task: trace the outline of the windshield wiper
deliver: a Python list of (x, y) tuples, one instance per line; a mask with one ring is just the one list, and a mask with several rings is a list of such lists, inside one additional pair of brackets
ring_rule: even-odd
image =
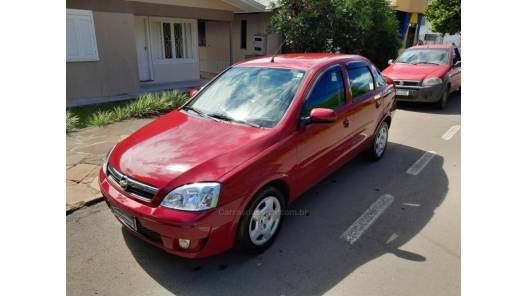
[(204, 112), (200, 110), (194, 108), (190, 106), (185, 106), (181, 109), (186, 110), (187, 110), (191, 111), (200, 116), (203, 117), (207, 118), (211, 116), (209, 116)]
[(439, 63), (427, 62), (420, 62), (415, 64), (427, 64), (440, 65)]
[(248, 125), (250, 126), (259, 128), (260, 126), (257, 124), (245, 121), (235, 119), (225, 114), (217, 113), (209, 113), (211, 114), (207, 114), (207, 116), (218, 119), (223, 121), (239, 123), (240, 124)]

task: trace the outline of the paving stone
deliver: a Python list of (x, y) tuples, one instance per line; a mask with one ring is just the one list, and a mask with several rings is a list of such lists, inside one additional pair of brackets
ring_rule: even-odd
[(100, 162), (97, 166), (96, 164), (96, 169), (91, 171), (86, 177), (81, 180), (81, 183), (88, 184), (90, 184), (98, 177), (100, 169)]
[(98, 166), (90, 164), (77, 164), (66, 171), (66, 179), (72, 181), (76, 182), (80, 182), (98, 168)]
[(66, 165), (70, 167), (74, 166), (77, 164), (81, 163), (84, 158), (85, 158), (87, 154), (81, 153), (75, 153), (71, 152), (73, 153), (67, 153), (66, 158)]
[(89, 185), (91, 188), (97, 191), (100, 191), (98, 179), (98, 177), (97, 177), (92, 180), (92, 181)]
[(68, 211), (74, 208), (81, 207), (88, 202), (97, 199), (101, 197), (100, 191), (96, 190), (90, 186), (86, 184), (73, 182), (71, 181), (67, 181), (67, 202), (66, 207)]

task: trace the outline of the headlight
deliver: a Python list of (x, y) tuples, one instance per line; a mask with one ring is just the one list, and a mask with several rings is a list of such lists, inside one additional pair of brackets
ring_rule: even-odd
[(180, 186), (168, 193), (161, 203), (161, 206), (174, 209), (190, 211), (199, 211), (209, 209), (216, 207), (219, 197), (221, 187), (219, 183), (211, 182), (204, 182), (202, 183), (197, 183)]
[(424, 86), (434, 86), (442, 84), (442, 79), (437, 77), (432, 77), (424, 80), (422, 84)]
[(109, 156), (110, 156), (115, 147), (115, 146), (111, 148), (108, 152), (103, 158), (102, 165), (103, 171), (106, 175), (107, 173), (107, 168)]

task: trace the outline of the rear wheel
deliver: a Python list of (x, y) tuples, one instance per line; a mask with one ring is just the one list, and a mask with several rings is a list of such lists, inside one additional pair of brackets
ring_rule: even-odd
[(385, 152), (388, 142), (388, 133), (389, 127), (386, 121), (383, 121), (379, 127), (374, 137), (373, 143), (370, 148), (368, 152), (369, 156), (370, 159), (374, 161), (380, 160), (383, 156)]
[(277, 235), (280, 228), (282, 219), (281, 214), (285, 204), (285, 198), (283, 192), (272, 186), (265, 188), (255, 195), (248, 208), (243, 214), (238, 229), (236, 245), (237, 249), (243, 252), (253, 254), (262, 252), (272, 244)]

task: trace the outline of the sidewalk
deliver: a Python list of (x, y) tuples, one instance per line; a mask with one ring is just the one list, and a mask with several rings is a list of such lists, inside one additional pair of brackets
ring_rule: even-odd
[(126, 137), (139, 128), (154, 120), (155, 118), (148, 119), (132, 119), (116, 123), (103, 127), (89, 127), (73, 133), (67, 134), (66, 161), (66, 176), (67, 190), (66, 211), (69, 212), (90, 203), (96, 202), (102, 198), (99, 188), (97, 178), (104, 155), (120, 140)]

